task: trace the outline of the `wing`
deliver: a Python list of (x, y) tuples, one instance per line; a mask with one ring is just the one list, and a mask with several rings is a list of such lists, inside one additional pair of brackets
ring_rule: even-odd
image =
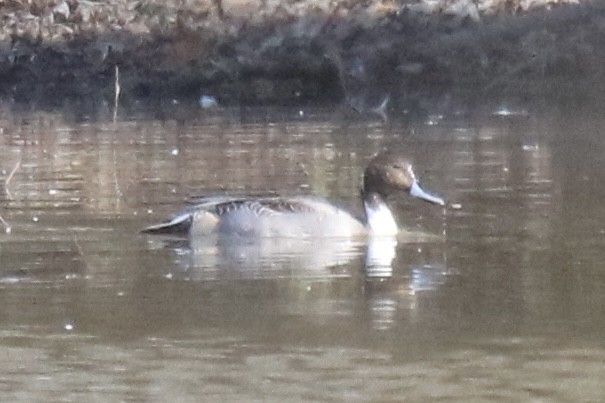
[[(297, 213), (306, 213), (315, 211), (312, 205), (306, 203), (304, 199), (294, 198), (288, 198), (272, 197), (270, 198), (246, 199), (233, 199), (215, 204), (208, 210), (212, 211), (220, 217), (236, 211), (246, 211), (260, 217), (265, 216), (274, 216), (282, 214)], [(211, 207), (207, 205), (205, 207)]]
[(169, 220), (161, 223), (149, 226), (141, 230), (142, 233), (153, 234), (179, 234), (184, 235), (188, 233), (192, 226), (195, 215), (200, 212), (208, 212), (213, 213), (223, 204), (227, 204), (235, 200), (234, 198), (222, 196), (214, 196), (202, 199), (196, 204), (188, 207), (184, 209)]
[(202, 220), (210, 223), (214, 223), (220, 220), (220, 218), (235, 212), (248, 212), (259, 217), (291, 213), (310, 212), (315, 211), (312, 205), (306, 202), (301, 198), (283, 198), (275, 197), (251, 199), (220, 196), (215, 196), (202, 199), (197, 204), (187, 207), (168, 221), (157, 224), (145, 228), (140, 232), (151, 234), (187, 234), (196, 221)]

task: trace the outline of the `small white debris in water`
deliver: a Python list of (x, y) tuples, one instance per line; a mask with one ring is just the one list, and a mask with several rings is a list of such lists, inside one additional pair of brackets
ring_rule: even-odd
[(117, 293), (117, 296), (122, 297), (126, 294), (122, 291), (121, 291)]
[(520, 117), (525, 117), (529, 116), (529, 112), (527, 110), (523, 109), (511, 109), (505, 106), (503, 106), (493, 112), (494, 117), (495, 116), (504, 117), (509, 117), (513, 116)]
[(503, 167), (503, 172), (509, 172), (509, 168), (507, 167)]
[(212, 108), (218, 106), (217, 99), (212, 96), (206, 95), (202, 95), (199, 100), (199, 104), (203, 109), (207, 109)]
[(8, 234), (10, 234), (12, 232), (12, 228), (10, 227), (6, 227), (5, 229), (5, 233)]
[(509, 109), (506, 107), (501, 107), (493, 113), (494, 115), (499, 116), (508, 116), (513, 115), (513, 112)]
[(49, 195), (56, 195), (58, 192), (58, 190), (56, 189), (49, 189), (48, 191)]
[(417, 251), (418, 253), (422, 253), (422, 248), (418, 248)]
[(462, 207), (463, 206), (459, 203), (453, 203), (452, 205), (451, 203), (451, 208), (457, 210), (461, 209)]
[(35, 216), (33, 217), (32, 218), (33, 222), (38, 222), (39, 220), (40, 219), (36, 216)]
[(175, 149), (172, 149), (171, 153), (173, 156), (177, 156), (179, 153), (179, 149), (177, 148), (173, 148)]
[(537, 151), (539, 150), (539, 146), (538, 144), (535, 144), (531, 145), (523, 145), (522, 147), (523, 151)]
[(172, 99), (172, 104), (175, 105), (179, 104), (179, 101), (176, 99)]
[(0, 278), (0, 283), (5, 284), (15, 284), (19, 282), (21, 280), (17, 277), (4, 277)]
[(173, 274), (171, 273), (169, 273), (165, 275), (166, 280), (167, 279), (171, 279), (173, 278)]
[(432, 114), (428, 116), (428, 118), (425, 123), (427, 126), (431, 126), (438, 125), (444, 118), (444, 116), (440, 114)]
[(73, 330), (74, 326), (73, 323), (69, 322), (67, 322), (66, 324), (65, 322), (64, 329), (68, 331), (69, 331)]
[(312, 288), (311, 285), (308, 285), (306, 288), (307, 291), (311, 291)]
[(153, 210), (152, 209), (148, 209), (147, 212), (148, 214), (152, 214), (153, 212)]
[(302, 110), (299, 111), (299, 116), (302, 117), (304, 116), (304, 111)]

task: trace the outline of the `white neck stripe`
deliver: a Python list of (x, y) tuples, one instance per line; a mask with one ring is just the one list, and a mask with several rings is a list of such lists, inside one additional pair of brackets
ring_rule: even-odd
[(371, 235), (378, 236), (396, 236), (398, 232), (397, 224), (391, 211), (387, 205), (382, 201), (376, 202), (372, 206), (366, 201), (364, 201), (364, 207), (367, 220), (367, 225)]

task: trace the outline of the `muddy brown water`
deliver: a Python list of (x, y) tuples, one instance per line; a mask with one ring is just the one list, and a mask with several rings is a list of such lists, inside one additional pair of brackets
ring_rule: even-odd
[[(422, 401), (434, 400), (469, 401), (599, 401), (605, 398), (605, 136), (605, 119), (597, 113), (569, 113), (459, 116), (412, 121), (402, 118), (386, 124), (378, 119), (350, 119), (333, 110), (311, 109), (180, 110), (177, 106), (167, 111), (123, 114), (113, 123), (109, 112), (93, 115), (0, 109), (0, 169), (2, 173), (0, 255), (0, 392), (7, 401)], [(403, 197), (391, 200), (400, 222), (410, 233), (396, 245), (368, 245), (352, 242), (279, 241), (229, 245), (139, 235), (138, 230), (167, 216), (198, 196), (221, 194), (317, 194), (359, 212), (358, 185), (365, 161), (385, 146), (411, 155), (424, 187), (449, 199), (446, 210)], [(387, 259), (370, 260), (369, 252)]]

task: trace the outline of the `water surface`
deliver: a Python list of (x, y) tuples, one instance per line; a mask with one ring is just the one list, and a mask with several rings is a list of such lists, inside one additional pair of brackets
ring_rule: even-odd
[[(598, 113), (473, 114), (421, 119), (400, 118), (389, 121), (344, 116), (340, 111), (325, 109), (235, 109), (204, 111), (181, 108), (125, 113), (112, 123), (110, 113), (82, 114), (72, 111), (24, 111), (5, 106), (0, 109), (0, 215), (4, 221), (0, 240), (0, 351), (4, 364), (0, 374), (0, 390), (7, 400), (43, 401), (324, 401), (531, 400), (597, 401), (603, 399), (605, 308), (605, 173), (603, 119)], [(395, 245), (378, 245), (395, 257), (372, 267), (364, 243), (325, 243), (253, 245), (235, 247), (140, 235), (139, 229), (168, 216), (199, 196), (222, 194), (317, 194), (360, 213), (358, 197), (362, 168), (373, 154), (386, 147), (411, 155), (424, 187), (449, 199), (446, 210), (403, 197), (391, 200), (401, 224), (413, 234)]]

